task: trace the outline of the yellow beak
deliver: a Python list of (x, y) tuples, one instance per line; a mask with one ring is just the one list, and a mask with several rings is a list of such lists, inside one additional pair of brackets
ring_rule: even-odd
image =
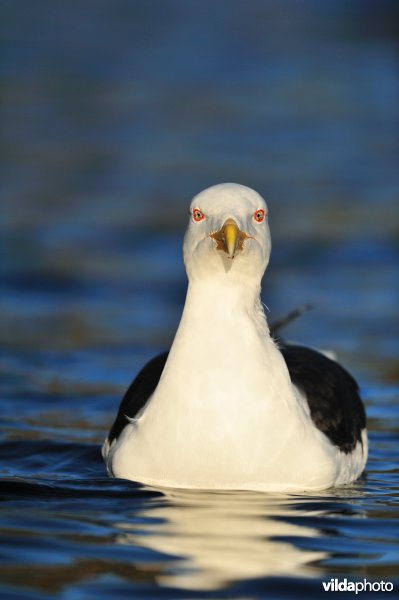
[(239, 234), (239, 229), (236, 223), (233, 219), (227, 219), (222, 229), (224, 233), (226, 251), (229, 258), (234, 258), (235, 253), (236, 251)]
[(229, 218), (225, 222), (221, 229), (218, 231), (210, 234), (210, 237), (214, 239), (217, 242), (216, 249), (225, 251), (229, 258), (233, 259), (237, 250), (242, 250), (244, 240), (249, 237), (245, 232), (241, 232), (237, 224), (233, 219)]

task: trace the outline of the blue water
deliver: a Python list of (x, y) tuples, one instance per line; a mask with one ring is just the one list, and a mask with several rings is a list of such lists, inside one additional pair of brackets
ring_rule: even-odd
[[(27, 2), (9, 3), (3, 11), (2, 196), (0, 227), (3, 260), (1, 285), (0, 596), (8, 600), (150, 598), (319, 598), (324, 594), (322, 583), (332, 578), (394, 582), (397, 596), (399, 564), (398, 490), (399, 384), (398, 310), (397, 99), (394, 25), (397, 8), (393, 2), (287, 0), (198, 2), (166, 1)], [(186, 280), (180, 252), (190, 198), (209, 184), (232, 180), (257, 188), (268, 200), (273, 241), (272, 260), (263, 283), (263, 298), (273, 321), (306, 301), (316, 307), (287, 328), (286, 338), (333, 351), (359, 381), (367, 410), (370, 435), (370, 457), (365, 475), (351, 486), (316, 494), (275, 494), (167, 492), (107, 478), (99, 450), (126, 387), (147, 359), (170, 346), (184, 302)]]

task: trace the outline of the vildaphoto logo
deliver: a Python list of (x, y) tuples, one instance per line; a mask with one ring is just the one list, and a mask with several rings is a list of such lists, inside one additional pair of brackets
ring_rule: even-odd
[(338, 592), (342, 591), (345, 592), (350, 591), (355, 592), (355, 594), (368, 591), (377, 592), (389, 592), (393, 590), (393, 582), (377, 581), (368, 581), (364, 578), (363, 581), (351, 581), (346, 578), (342, 580), (336, 578), (332, 578), (328, 581), (323, 581), (322, 584), (325, 592)]

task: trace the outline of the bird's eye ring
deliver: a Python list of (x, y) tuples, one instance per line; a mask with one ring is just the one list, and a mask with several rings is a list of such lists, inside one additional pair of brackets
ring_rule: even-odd
[(194, 208), (192, 212), (192, 215), (195, 222), (199, 222), (203, 220), (204, 220), (205, 216), (203, 212), (199, 209), (198, 208)]
[(254, 220), (259, 223), (263, 222), (263, 221), (265, 217), (265, 211), (262, 209), (256, 210), (253, 216)]

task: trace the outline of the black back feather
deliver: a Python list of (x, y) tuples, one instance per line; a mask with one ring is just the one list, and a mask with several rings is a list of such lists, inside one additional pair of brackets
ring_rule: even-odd
[(118, 438), (123, 429), (129, 422), (128, 418), (134, 418), (145, 405), (157, 386), (166, 362), (168, 356), (168, 352), (164, 352), (149, 361), (138, 374), (127, 390), (121, 402), (117, 416), (108, 436), (108, 440), (110, 445), (115, 438)]
[(341, 451), (347, 453), (353, 450), (357, 442), (361, 440), (361, 430), (366, 427), (366, 414), (359, 393), (358, 385), (351, 375), (339, 364), (317, 351), (306, 347), (291, 345), (282, 345), (280, 349), (285, 360), (290, 374), (291, 380), (306, 396), (313, 422)]

